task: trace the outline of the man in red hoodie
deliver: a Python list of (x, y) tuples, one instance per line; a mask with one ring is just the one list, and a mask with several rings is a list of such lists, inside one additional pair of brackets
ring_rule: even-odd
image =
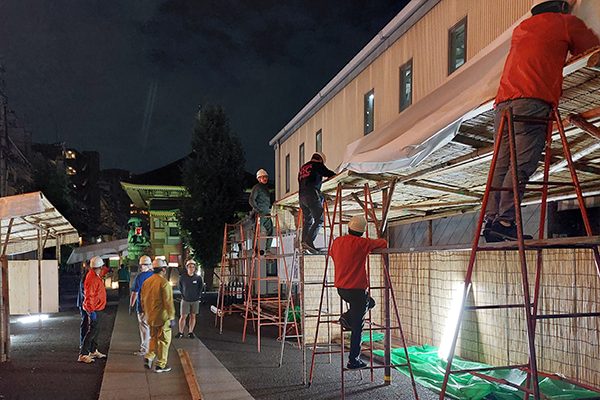
[[(513, 31), (510, 51), (504, 68), (495, 102), (495, 124), (497, 141), (499, 125), (503, 111), (512, 106), (513, 115), (545, 119), (549, 117), (553, 109), (557, 107), (562, 93), (563, 69), (568, 54), (576, 56), (600, 45), (598, 37), (578, 18), (570, 14), (576, 0), (565, 1), (561, 0), (543, 1), (537, 0), (532, 10), (532, 16), (519, 24)], [(516, 122), (514, 126), (517, 157), (517, 168), (520, 203), (527, 181), (536, 169), (541, 158), (548, 126), (548, 122)], [(492, 192), (486, 209), (486, 225), (484, 231), (485, 241), (492, 242), (516, 239), (515, 210), (512, 190)], [(491, 186), (498, 188), (512, 188), (512, 177), (509, 169), (510, 161), (507, 127), (505, 127)]]
[(88, 364), (94, 362), (94, 359), (106, 358), (106, 355), (98, 351), (97, 346), (97, 339), (103, 316), (103, 311), (106, 305), (106, 291), (102, 277), (104, 262), (100, 257), (93, 257), (90, 261), (90, 269), (85, 278), (84, 285), (84, 295), (83, 308), (88, 315), (88, 329), (85, 335), (78, 360), (80, 362)]
[(348, 234), (335, 239), (329, 252), (335, 264), (335, 286), (341, 298), (350, 304), (349, 311), (341, 315), (340, 322), (345, 329), (351, 330), (351, 338), (349, 358), (347, 369), (357, 369), (367, 366), (360, 358), (361, 340), (364, 318), (367, 310), (375, 306), (375, 302), (367, 293), (368, 281), (366, 270), (366, 259), (372, 250), (387, 247), (386, 239), (371, 239), (362, 237), (366, 227), (366, 221), (362, 214), (351, 218), (348, 227)]

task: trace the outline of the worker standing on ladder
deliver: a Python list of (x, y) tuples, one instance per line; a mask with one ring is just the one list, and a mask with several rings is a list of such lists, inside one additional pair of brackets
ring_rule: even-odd
[[(271, 200), (268, 185), (268, 181), (269, 179), (267, 171), (263, 169), (259, 169), (256, 174), (256, 178), (259, 182), (253, 186), (249, 198), (249, 203), (255, 215), (259, 215), (261, 228), (266, 236), (273, 236), (273, 222), (269, 215), (271, 211)], [(266, 238), (265, 251), (270, 251), (272, 241), (272, 237)]]
[[(562, 92), (563, 68), (568, 54), (579, 55), (600, 44), (598, 37), (576, 16), (570, 14), (577, 0), (561, 1), (538, 1), (534, 2), (531, 16), (519, 24), (513, 31), (510, 51), (505, 64), (495, 102), (495, 121), (496, 141), (500, 123), (504, 110), (510, 107), (516, 116), (549, 119), (553, 108), (557, 107)], [(537, 167), (542, 155), (548, 125), (546, 121), (536, 122), (518, 122), (514, 124), (515, 142), (517, 158), (517, 171), (519, 182), (519, 203), (522, 199), (525, 185)], [(492, 192), (486, 211), (486, 222), (484, 230), (484, 236), (487, 242), (494, 242), (517, 239), (515, 220), (515, 208), (512, 189)], [(508, 173), (510, 164), (509, 141), (504, 139), (500, 148), (492, 180), (493, 188), (512, 188), (512, 175)], [(508, 127), (505, 125), (503, 135), (508, 136)]]
[(322, 226), (324, 220), (323, 215), (323, 197), (321, 191), (322, 182), (324, 177), (328, 178), (334, 176), (335, 172), (328, 169), (325, 165), (325, 155), (320, 152), (315, 152), (312, 156), (310, 161), (304, 164), (300, 169), (298, 174), (299, 190), (299, 203), (303, 214), (302, 247), (312, 253), (319, 253), (315, 247), (314, 242), (317, 236), (319, 228)]
[(341, 314), (340, 323), (345, 329), (351, 329), (351, 335), (349, 359), (347, 369), (358, 369), (367, 366), (360, 358), (361, 339), (365, 313), (375, 306), (375, 301), (368, 295), (368, 280), (366, 270), (366, 259), (373, 250), (387, 247), (387, 241), (383, 239), (371, 239), (361, 237), (365, 231), (367, 222), (362, 215), (351, 217), (348, 227), (348, 234), (335, 239), (331, 247), (330, 253), (335, 265), (335, 279), (334, 283), (341, 298), (350, 305), (348, 312)]

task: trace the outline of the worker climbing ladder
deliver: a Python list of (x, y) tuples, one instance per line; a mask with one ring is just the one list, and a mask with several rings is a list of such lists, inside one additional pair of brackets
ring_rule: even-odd
[[(593, 317), (600, 317), (600, 312), (588, 312), (552, 314), (539, 314), (539, 305), (543, 263), (542, 250), (552, 248), (575, 248), (592, 249), (597, 272), (600, 279), (600, 256), (598, 246), (600, 242), (597, 237), (592, 237), (592, 231), (581, 188), (573, 162), (563, 123), (557, 109), (553, 110), (550, 118), (544, 119), (513, 115), (512, 108), (507, 108), (502, 114), (498, 132), (503, 132), (507, 127), (507, 134), (497, 136), (481, 208), (465, 278), (458, 317), (448, 357), (445, 374), (439, 398), (444, 399), (448, 387), (450, 375), (470, 373), (480, 378), (512, 387), (525, 393), (524, 399), (532, 397), (537, 400), (543, 398), (539, 385), (539, 376), (557, 378), (572, 382), (565, 378), (541, 373), (538, 369), (535, 340), (537, 321), (546, 319)], [(458, 337), (465, 311), (488, 310), (491, 309), (522, 309), (525, 315), (528, 357), (528, 364), (460, 370), (452, 368)], [(540, 223), (538, 240), (524, 240), (523, 223), (518, 194), (518, 174), (516, 166), (517, 155), (514, 122), (548, 124), (543, 171), (543, 181), (527, 185), (541, 185), (541, 188), (529, 189), (541, 191)], [(467, 300), (473, 284), (472, 280), (478, 251), (504, 251), (506, 250), (518, 250), (518, 255), (522, 289), (522, 302), (518, 304), (494, 304), (467, 306)], [(572, 187), (575, 192), (584, 225), (587, 238), (544, 239), (547, 202), (549, 189), (562, 186)], [(481, 245), (479, 236), (483, 226), (485, 212), (491, 193), (500, 191), (512, 191), (516, 214), (517, 241), (505, 242)], [(549, 182), (549, 175), (552, 152), (551, 148), (553, 132), (553, 125), (557, 128), (567, 166), (570, 172), (571, 182)], [(510, 161), (509, 172), (512, 176), (512, 187), (507, 188), (492, 187), (493, 172), (498, 161), (498, 155), (501, 144), (504, 140), (508, 140)], [(520, 369), (527, 372), (526, 384), (522, 385), (489, 376), (484, 373), (502, 369)], [(533, 290), (533, 296), (530, 292), (526, 250), (535, 250), (537, 255)], [(569, 120), (593, 136), (600, 139), (600, 130), (578, 116), (570, 116)], [(587, 386), (591, 390), (598, 390)]]
[[(369, 295), (374, 296), (376, 291), (380, 294), (379, 298), (383, 300), (383, 316), (379, 318), (374, 318), (374, 312), (370, 309), (365, 319), (365, 327), (362, 331), (367, 333), (369, 337), (368, 345), (366, 352), (370, 360), (368, 367), (371, 381), (374, 381), (374, 369), (384, 369), (384, 384), (391, 384), (391, 368), (406, 367), (409, 373), (415, 399), (419, 399), (410, 361), (389, 271), (389, 263), (388, 254), (381, 253), (381, 285), (371, 285), (371, 264), (369, 256), (366, 263)], [(344, 233), (343, 227), (346, 223), (342, 211), (342, 193), (343, 187), (340, 183), (337, 189), (330, 221), (330, 230), (320, 295), (319, 305), (317, 311), (314, 341), (311, 345), (312, 349), (311, 362), (308, 384), (312, 384), (316, 363), (316, 355), (324, 355), (331, 356), (338, 354), (340, 358), (341, 372), (341, 399), (345, 397), (345, 374), (352, 370), (345, 367), (345, 333), (348, 332), (339, 322), (344, 305), (340, 298), (338, 310), (330, 306), (333, 302), (330, 298), (330, 289), (334, 289), (334, 284), (330, 279), (330, 251), (335, 235), (340, 236)], [(392, 182), (391, 188), (385, 194), (383, 201), (384, 205), (380, 217), (376, 213), (369, 186), (364, 186), (362, 200), (357, 195), (353, 196), (361, 208), (368, 223), (375, 226), (378, 237), (382, 237), (385, 233), (387, 222), (387, 217), (395, 184)], [(391, 352), (392, 332), (394, 332), (404, 351), (406, 363), (400, 364), (392, 364), (391, 359)], [(376, 365), (374, 361), (374, 344), (373, 337), (376, 332), (384, 333), (384, 352), (383, 363)], [(340, 343), (334, 343), (328, 333), (326, 342), (320, 342), (320, 331), (323, 324), (328, 330), (338, 326), (340, 334)], [(391, 318), (392, 305), (395, 319)], [(365, 233), (368, 238), (369, 232), (368, 226)]]
[[(292, 253), (286, 254), (283, 243), (283, 239), (278, 214), (273, 215), (257, 216), (254, 226), (254, 236), (248, 281), (247, 297), (245, 305), (243, 335), (241, 340), (245, 342), (249, 325), (253, 326), (257, 335), (257, 346), (259, 353), (261, 348), (261, 336), (263, 327), (270, 326), (277, 327), (278, 337), (282, 339), (284, 326), (288, 325), (284, 311), (285, 303), (289, 298), (291, 310), (294, 310), (295, 306), (293, 296), (287, 297), (282, 296), (282, 287), (291, 288), (292, 280), (287, 265), (287, 258), (293, 255)], [(260, 218), (271, 218), (274, 223), (274, 235), (265, 235), (261, 229)], [(300, 345), (299, 321), (293, 318), (290, 328)], [(263, 250), (264, 243), (271, 241), (275, 241), (275, 246)], [(280, 276), (279, 270), (283, 271), (283, 280)]]
[(224, 228), (222, 252), (222, 256), (220, 265), (219, 282), (219, 287), (217, 299), (217, 304), (215, 312), (215, 326), (219, 326), (219, 332), (222, 333), (224, 316), (243, 312), (246, 295), (247, 279), (247, 274), (250, 257), (247, 247), (245, 231), (242, 223), (230, 224), (226, 223)]

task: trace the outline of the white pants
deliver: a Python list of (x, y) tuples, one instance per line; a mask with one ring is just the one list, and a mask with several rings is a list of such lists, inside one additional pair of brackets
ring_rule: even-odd
[(140, 349), (140, 353), (147, 353), (149, 348), (150, 330), (148, 323), (144, 320), (144, 313), (137, 313), (138, 322), (141, 342)]

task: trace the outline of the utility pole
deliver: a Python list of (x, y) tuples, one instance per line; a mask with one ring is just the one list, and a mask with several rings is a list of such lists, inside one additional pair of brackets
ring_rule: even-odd
[(0, 64), (0, 197), (5, 197), (8, 193), (8, 157), (9, 153), (8, 142), (7, 105), (6, 87), (5, 86), (4, 74), (5, 70), (2, 64)]

